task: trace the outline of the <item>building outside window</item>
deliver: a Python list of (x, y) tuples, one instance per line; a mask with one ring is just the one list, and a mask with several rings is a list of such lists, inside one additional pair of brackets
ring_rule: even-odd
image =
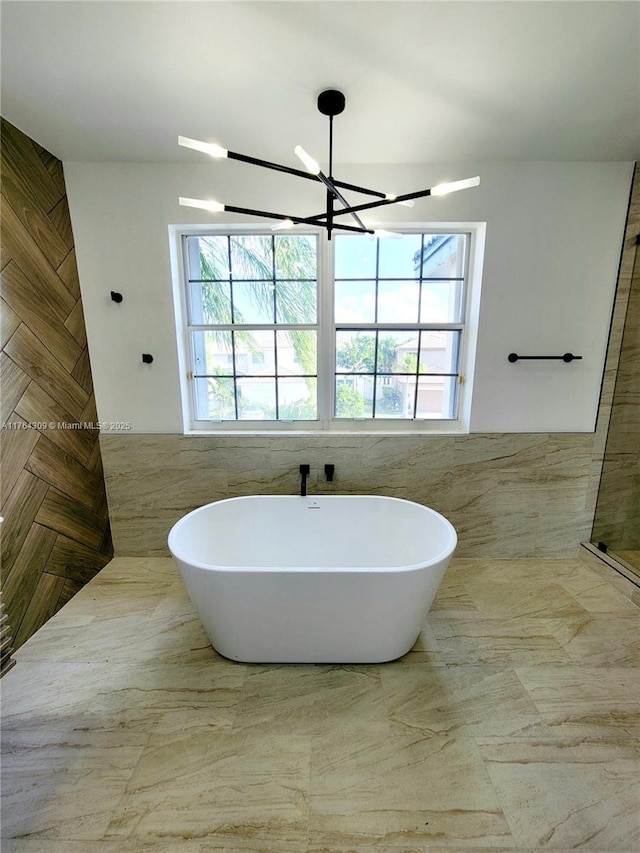
[(180, 300), (184, 370), (185, 427), (196, 430), (275, 428), (321, 429), (428, 429), (431, 423), (459, 423), (464, 376), (469, 358), (469, 303), (480, 240), (472, 227), (449, 227), (444, 230), (424, 227), (385, 237), (335, 233), (329, 242), (323, 231), (279, 233), (269, 228), (183, 230), (177, 233), (182, 275)]

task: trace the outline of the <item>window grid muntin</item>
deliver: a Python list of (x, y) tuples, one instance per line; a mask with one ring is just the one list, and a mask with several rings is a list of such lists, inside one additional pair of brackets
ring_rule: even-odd
[[(375, 323), (347, 323), (334, 321), (333, 336), (334, 341), (333, 390), (333, 400), (332, 417), (339, 421), (352, 419), (337, 414), (338, 400), (338, 377), (355, 376), (368, 377), (372, 379), (373, 394), (371, 419), (376, 420), (378, 377), (391, 374), (378, 371), (378, 354), (379, 332), (392, 331), (416, 332), (418, 336), (418, 347), (416, 361), (416, 371), (407, 373), (393, 371), (391, 375), (416, 377), (413, 416), (396, 420), (456, 420), (458, 416), (459, 388), (456, 381), (448, 416), (441, 418), (425, 418), (417, 416), (420, 377), (436, 376), (459, 379), (462, 359), (462, 341), (468, 280), (471, 236), (469, 232), (450, 230), (439, 232), (435, 230), (421, 230), (419, 270), (415, 276), (380, 276), (380, 241), (387, 238), (376, 238), (375, 273)], [(417, 323), (378, 323), (380, 281), (405, 281), (418, 283)], [(431, 281), (461, 282), (461, 286), (456, 313), (457, 322), (433, 323), (421, 322), (423, 283)], [(337, 366), (337, 344), (339, 332), (366, 332), (375, 332), (373, 372), (359, 371), (340, 371)], [(425, 236), (434, 237), (451, 237), (462, 242), (461, 276), (434, 276), (424, 275)], [(456, 370), (451, 372), (420, 372), (422, 331), (459, 331), (454, 340)], [(371, 280), (371, 275), (364, 278), (353, 276), (334, 276), (334, 283), (347, 281), (360, 282)], [(350, 235), (336, 235), (335, 240), (348, 240)], [(401, 233), (416, 233), (409, 231)]]
[[(318, 313), (318, 278), (313, 279), (308, 276), (277, 278), (276, 253), (276, 242), (278, 235), (256, 231), (239, 232), (230, 231), (213, 235), (204, 233), (183, 235), (185, 271), (187, 317), (188, 321), (187, 331), (190, 341), (189, 349), (192, 367), (190, 374), (193, 380), (204, 379), (232, 379), (234, 392), (234, 418), (207, 418), (207, 423), (224, 422), (233, 423), (243, 421), (240, 410), (239, 381), (246, 379), (272, 380), (275, 388), (275, 417), (265, 419), (265, 423), (280, 421), (279, 380), (299, 380), (316, 379), (315, 398), (316, 416), (313, 420), (318, 420), (318, 396), (317, 387), (319, 382), (318, 363), (319, 318)], [(311, 330), (316, 332), (316, 373), (303, 372), (290, 375), (280, 375), (278, 368), (278, 331), (290, 332), (300, 330)], [(234, 236), (249, 236), (270, 237), (271, 277), (247, 278), (234, 275), (232, 260), (232, 240)], [(232, 374), (201, 373), (195, 370), (197, 360), (194, 341), (194, 333), (203, 331), (231, 331)], [(239, 372), (235, 332), (252, 332), (273, 330), (274, 372), (257, 374)], [(315, 283), (315, 323), (289, 323), (285, 321), (278, 321), (277, 284), (282, 283)], [(193, 323), (193, 283), (229, 283), (230, 301), (230, 323)], [(234, 283), (270, 284), (272, 291), (272, 310), (273, 323), (235, 323), (236, 303), (234, 296)], [(202, 278), (199, 240), (208, 236), (220, 236), (226, 238), (228, 277)], [(196, 397), (196, 381), (192, 385), (192, 408), (196, 422), (202, 422)], [(198, 254), (198, 277), (192, 276), (193, 254)], [(315, 239), (316, 263), (316, 274), (318, 270), (317, 258), (319, 252), (317, 235), (313, 233)], [(195, 253), (189, 250), (194, 246), (198, 247)]]
[[(274, 323), (276, 322), (277, 313), (276, 312), (276, 280), (275, 257), (275, 235), (272, 235), (272, 249), (271, 253), (272, 271), (272, 307), (273, 311), (272, 315)], [(274, 372), (277, 377), (278, 374), (278, 338), (277, 333), (274, 329), (273, 336)], [(278, 381), (274, 377), (275, 413), (275, 419), (279, 420), (279, 400), (278, 389), (279, 385)]]
[[(229, 331), (231, 336), (232, 373), (215, 373), (192, 371), (193, 379), (233, 379), (236, 415), (237, 420), (238, 405), (237, 382), (243, 379), (273, 379), (276, 384), (276, 414), (279, 410), (278, 397), (278, 380), (289, 379), (303, 380), (308, 379), (318, 379), (318, 373), (310, 373), (302, 371), (290, 374), (280, 372), (278, 365), (278, 352), (281, 348), (278, 343), (278, 332), (303, 331), (308, 330), (316, 332), (316, 365), (317, 363), (317, 330), (315, 326), (297, 327), (288, 326), (284, 329), (280, 326), (263, 326), (259, 328), (251, 326), (233, 327), (227, 326), (214, 328), (199, 326), (189, 330), (193, 340), (194, 333), (205, 331)], [(264, 372), (256, 373), (249, 370), (243, 371), (239, 364), (238, 353), (238, 347), (236, 343), (236, 333), (242, 331), (273, 331), (273, 349), (274, 371), (268, 373)], [(196, 361), (195, 348), (192, 344), (191, 350), (193, 362)]]
[[(376, 247), (374, 289), (375, 296), (374, 313), (374, 324), (380, 324), (379, 312), (380, 298), (379, 284), (386, 282), (403, 282), (414, 283), (418, 284), (417, 316), (415, 321), (407, 320), (407, 325), (421, 322), (420, 317), (424, 284), (430, 282), (459, 282), (463, 285), (455, 322), (459, 322), (464, 314), (463, 310), (468, 270), (470, 234), (466, 232), (448, 232), (422, 231), (420, 235), (420, 255), (419, 268), (414, 276), (392, 275), (380, 275), (380, 240), (385, 238), (376, 238)], [(435, 276), (424, 274), (425, 262), (424, 258), (425, 246), (425, 236), (434, 237), (440, 236), (458, 239), (463, 238), (462, 251), (462, 275)], [(365, 283), (372, 280), (371, 274), (364, 277), (354, 276), (335, 276), (334, 283), (340, 282), (351, 283)], [(348, 235), (338, 235), (335, 239), (350, 239)], [(408, 234), (415, 232), (402, 232)]]
[[(371, 324), (367, 324), (366, 328), (354, 325), (348, 326), (336, 326), (336, 337), (339, 332), (354, 332), (367, 331), (375, 334), (373, 367), (372, 371), (360, 370), (347, 371), (335, 368), (334, 373), (337, 388), (337, 379), (349, 377), (366, 377), (372, 379), (373, 390), (372, 407), (372, 418), (376, 418), (378, 378), (383, 377), (406, 377), (415, 378), (416, 382), (414, 396), (413, 415), (402, 420), (413, 420), (417, 419), (418, 401), (420, 387), (419, 380), (426, 377), (453, 378), (460, 379), (461, 340), (462, 326), (458, 325), (454, 328), (444, 328), (434, 325), (418, 329), (418, 345), (416, 357), (416, 367), (415, 371), (378, 370), (379, 334), (390, 331), (412, 332), (416, 330), (408, 326), (390, 328), (386, 325), (376, 327)], [(459, 332), (453, 339), (453, 347), (455, 351), (455, 361), (458, 366), (457, 371), (421, 371), (422, 333), (426, 331), (448, 331)], [(452, 416), (444, 419), (455, 419), (456, 415), (458, 394), (456, 394), (450, 409)], [(334, 418), (341, 420), (346, 416), (337, 415), (337, 398), (334, 402)]]
[[(191, 284), (214, 283), (230, 283), (231, 319), (231, 325), (239, 325), (233, 317), (237, 302), (233, 299), (233, 283), (256, 284), (271, 284), (273, 288), (273, 319), (275, 325), (298, 325), (300, 324), (277, 323), (276, 289), (277, 283), (315, 283), (317, 291), (318, 277), (318, 268), (316, 263), (316, 277), (300, 276), (277, 276), (276, 257), (276, 242), (278, 235), (246, 230), (247, 232), (235, 232), (221, 233), (214, 236), (225, 237), (227, 242), (227, 264), (229, 273), (229, 277), (213, 277), (191, 276), (192, 254), (188, 247), (197, 246), (202, 238), (213, 235), (205, 233), (199, 234), (187, 234), (183, 236), (188, 250), (184, 252), (185, 264), (185, 275), (188, 297), (187, 301), (188, 321), (189, 328), (198, 325), (194, 321)], [(235, 275), (232, 266), (232, 259), (231, 242), (234, 237), (249, 236), (247, 235), (269, 237), (271, 241), (271, 276), (250, 278)], [(319, 253), (317, 235), (301, 234), (301, 237), (316, 236), (316, 262)], [(214, 327), (221, 324), (203, 324)], [(317, 301), (316, 297), (316, 326), (317, 324)], [(261, 324), (252, 323), (247, 325), (253, 326)]]
[[(322, 284), (324, 280), (332, 285), (331, 276), (327, 277), (327, 271), (331, 269), (335, 242), (317, 238), (325, 234), (319, 229), (296, 229), (298, 233), (315, 236), (317, 249), (316, 303), (317, 315), (315, 325), (303, 325), (299, 328), (315, 328), (318, 334), (318, 373), (309, 375), (316, 379), (318, 414), (316, 429), (332, 429), (335, 386), (335, 327), (333, 321), (334, 305), (332, 295), (333, 288)], [(423, 281), (461, 282), (462, 286), (456, 293), (460, 308), (458, 324), (436, 324), (430, 328), (465, 330), (465, 334), (460, 341), (458, 370), (464, 372), (465, 359), (469, 358), (466, 334), (467, 311), (472, 311), (472, 318), (477, 320), (477, 297), (468, 305), (472, 274), (478, 291), (481, 285), (481, 266), (485, 236), (484, 223), (447, 223), (445, 227), (406, 225), (402, 233), (444, 234), (464, 238), (464, 251), (463, 276), (422, 276)], [(190, 236), (213, 237), (219, 234), (226, 237), (238, 234), (256, 233), (258, 229), (252, 225), (241, 226), (225, 225), (220, 227), (204, 226), (176, 227), (173, 231), (178, 241)], [(373, 432), (405, 430), (424, 433), (429, 422), (438, 430), (437, 423), (459, 419), (458, 413), (455, 418), (420, 418), (413, 422), (409, 420), (373, 422), (365, 429)], [(458, 425), (464, 429), (469, 415), (469, 394), (461, 395), (462, 385), (457, 383), (451, 387), (456, 396), (457, 411), (463, 413), (463, 421)], [(363, 418), (357, 417), (337, 419), (333, 426), (339, 430), (358, 431)], [(295, 429), (295, 422), (286, 417), (282, 422), (263, 421), (259, 429)], [(222, 425), (219, 419), (199, 420), (195, 417), (191, 422), (191, 429), (206, 431), (208, 423)], [(226, 420), (226, 428), (235, 431), (251, 428), (246, 422)], [(183, 285), (183, 295), (180, 299), (185, 310), (183, 318), (189, 317), (189, 301), (184, 299), (184, 290), (190, 290)], [(183, 282), (187, 282), (186, 252), (182, 252), (182, 266), (184, 273)], [(472, 330), (469, 345), (475, 350), (475, 336)], [(185, 384), (183, 391), (190, 392), (190, 384)], [(429, 328), (427, 324), (419, 323), (415, 327)], [(306, 429), (314, 428), (307, 420)], [(179, 261), (180, 253), (174, 256)]]

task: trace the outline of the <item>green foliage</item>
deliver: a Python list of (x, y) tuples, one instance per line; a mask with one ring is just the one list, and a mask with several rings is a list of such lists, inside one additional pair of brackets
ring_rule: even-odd
[(364, 334), (358, 333), (348, 339), (348, 342), (344, 342), (337, 351), (336, 356), (336, 361), (337, 367), (356, 373), (373, 373), (375, 369), (375, 336), (368, 334)]
[(368, 414), (366, 401), (362, 394), (355, 389), (345, 384), (338, 384), (336, 388), (336, 415), (339, 417), (345, 417), (349, 418), (364, 417)]
[(382, 399), (378, 398), (376, 410), (378, 414), (382, 414), (393, 415), (402, 412), (402, 395), (396, 386), (384, 386), (382, 389)]
[(418, 358), (417, 353), (410, 352), (405, 354), (400, 365), (400, 372), (417, 374)]
[(379, 336), (378, 345), (378, 373), (388, 373), (392, 372), (396, 362), (397, 350), (399, 343), (395, 338), (385, 336)]
[[(375, 367), (376, 351), (375, 335), (367, 332), (355, 334), (340, 346), (336, 354), (336, 363), (338, 367), (356, 373), (376, 373)], [(377, 368), (377, 373), (389, 373), (393, 371), (396, 362), (397, 350), (399, 343), (396, 339), (385, 335), (380, 335), (378, 339), (377, 359), (378, 363)]]
[[(267, 315), (274, 316), (274, 270), (277, 278), (277, 320), (284, 324), (316, 323), (316, 248), (314, 239), (300, 235), (239, 235), (204, 237), (199, 238), (203, 310), (208, 322), (215, 324), (229, 324), (245, 322), (237, 303), (232, 307), (227, 283), (231, 263), (234, 279), (251, 279), (252, 285), (248, 293), (255, 306)], [(305, 373), (316, 374), (316, 350), (311, 336), (299, 330), (292, 330), (288, 333), (298, 361)], [(253, 351), (260, 349), (249, 331), (235, 331), (236, 335)], [(214, 338), (223, 346), (228, 343), (228, 336), (213, 331)]]
[(209, 417), (215, 419), (222, 419), (230, 417), (230, 413), (235, 413), (235, 402), (233, 390), (233, 383), (228, 381), (219, 381), (209, 377), (208, 382), (209, 391), (208, 398)]

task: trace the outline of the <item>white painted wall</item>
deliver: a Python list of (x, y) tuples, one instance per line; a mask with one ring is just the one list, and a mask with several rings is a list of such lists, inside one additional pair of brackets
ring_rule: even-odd
[[(580, 432), (594, 429), (633, 163), (514, 163), (382, 167), (360, 166), (334, 167), (334, 175), (344, 180), (401, 194), (479, 173), (482, 186), (445, 197), (420, 200), (413, 209), (396, 206), (370, 212), (367, 222), (480, 221), (488, 223), (471, 421), (471, 432)], [(98, 413), (102, 422), (130, 422), (132, 433), (180, 433), (182, 422), (168, 236), (169, 224), (241, 222), (241, 217), (229, 214), (212, 215), (178, 206), (178, 196), (209, 197), (235, 205), (305, 215), (323, 210), (324, 190), (313, 183), (233, 161), (213, 161), (200, 165), (65, 162), (64, 169), (75, 240)], [(508, 352), (524, 354), (561, 354), (568, 351), (584, 356), (581, 362), (507, 362)], [(121, 291), (125, 300), (119, 305), (110, 300), (110, 290)], [(152, 366), (140, 362), (143, 351), (154, 354)]]

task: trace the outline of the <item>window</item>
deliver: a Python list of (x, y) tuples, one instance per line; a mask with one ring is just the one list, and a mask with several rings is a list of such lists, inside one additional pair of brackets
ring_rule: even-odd
[(457, 414), (458, 389), (468, 235), (414, 233), (374, 239), (366, 236), (339, 235), (335, 237), (335, 418), (357, 417), (395, 419), (455, 419)]
[(193, 235), (185, 237), (187, 268), (187, 301), (193, 413), (195, 422), (266, 420), (317, 420), (317, 236), (254, 233)]
[(444, 421), (459, 427), (464, 376), (470, 357), (468, 322), (472, 273), (477, 267), (480, 240), (473, 226), (440, 229), (421, 228), (387, 237), (334, 233), (330, 242), (322, 231), (279, 233), (270, 229), (175, 230), (181, 259), (180, 312), (185, 320), (182, 351), (186, 429), (423, 429)]

